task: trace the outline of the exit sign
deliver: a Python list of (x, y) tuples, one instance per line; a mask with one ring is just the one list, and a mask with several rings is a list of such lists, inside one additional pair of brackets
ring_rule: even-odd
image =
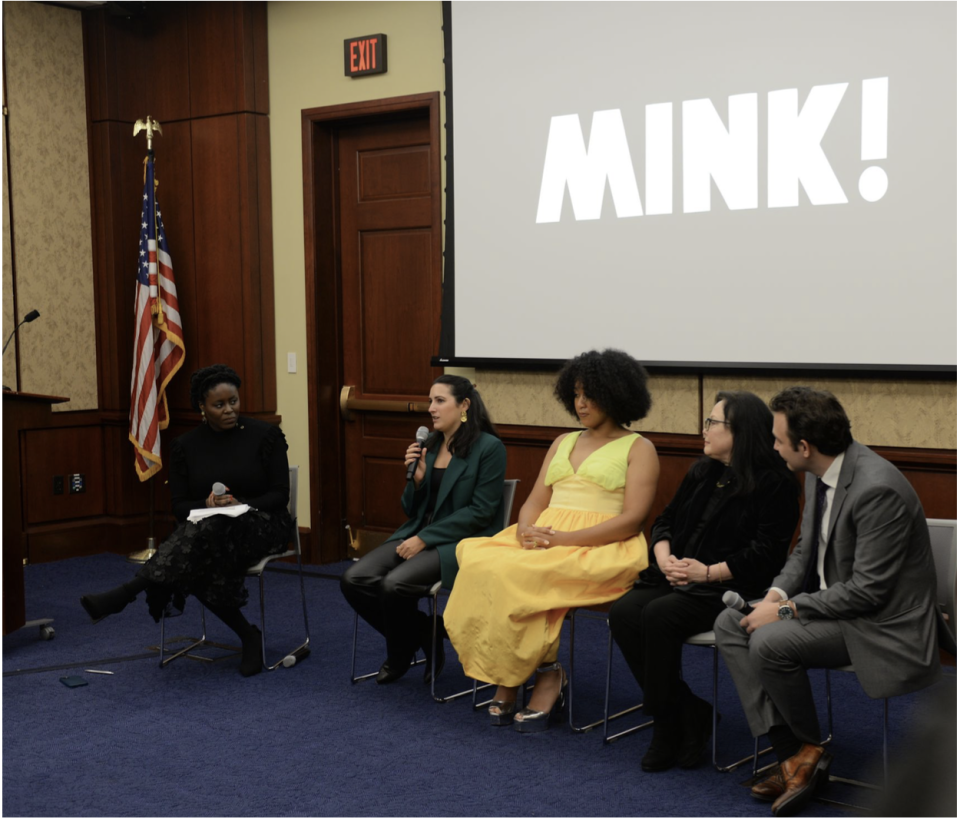
[(385, 34), (373, 34), (362, 37), (352, 38), (344, 40), (344, 72), (346, 77), (354, 77), (387, 72), (387, 38)]

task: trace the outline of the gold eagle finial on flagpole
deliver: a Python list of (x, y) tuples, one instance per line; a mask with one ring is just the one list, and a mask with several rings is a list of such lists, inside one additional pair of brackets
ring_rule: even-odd
[(146, 130), (147, 140), (147, 149), (152, 151), (152, 142), (154, 132), (162, 136), (162, 129), (160, 123), (153, 119), (148, 115), (145, 121), (138, 119), (134, 125), (133, 133), (134, 137), (142, 131)]

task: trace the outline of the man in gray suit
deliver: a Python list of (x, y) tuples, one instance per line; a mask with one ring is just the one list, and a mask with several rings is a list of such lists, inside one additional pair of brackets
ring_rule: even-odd
[(853, 665), (864, 691), (874, 699), (910, 693), (933, 683), (941, 673), (937, 643), (936, 575), (924, 512), (913, 488), (893, 465), (852, 439), (847, 415), (833, 394), (795, 386), (773, 397), (775, 447), (791, 470), (806, 472), (806, 500), (799, 543), (762, 601), (747, 616), (730, 609), (719, 616), (715, 625), (717, 642), (736, 685), (754, 737), (767, 733), (780, 762), (776, 774), (752, 787), (754, 797), (772, 801), (775, 816), (796, 812), (826, 782), (831, 756), (820, 744), (821, 733), (806, 669)]

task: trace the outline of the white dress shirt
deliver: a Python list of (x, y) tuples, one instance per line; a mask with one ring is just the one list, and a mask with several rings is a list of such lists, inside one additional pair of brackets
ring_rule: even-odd
[[(827, 586), (824, 569), (824, 563), (828, 540), (829, 523), (834, 498), (845, 453), (841, 452), (833, 461), (820, 479), (827, 487), (820, 530), (817, 534), (819, 538), (819, 544), (817, 562), (817, 570), (820, 583), (820, 590), (825, 590)], [(780, 594), (781, 600), (787, 600), (788, 596), (783, 590), (777, 587), (772, 587)]]

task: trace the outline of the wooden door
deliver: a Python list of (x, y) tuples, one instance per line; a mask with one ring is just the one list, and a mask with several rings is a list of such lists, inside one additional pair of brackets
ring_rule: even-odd
[[(398, 501), (404, 485), (403, 453), (420, 425), (429, 423), (422, 406), (440, 369), (430, 368), (430, 357), (436, 354), (440, 328), (439, 205), (433, 194), (440, 166), (431, 149), (428, 115), (341, 128), (339, 135), (339, 169), (344, 385), (352, 387), (355, 401), (382, 403), (380, 408), (354, 411), (343, 422), (346, 519), (354, 532), (389, 534), (405, 520)], [(385, 411), (398, 402), (422, 405), (404, 413)]]
[[(346, 528), (366, 545), (378, 543), (405, 520), (399, 502), (404, 486), (403, 454), (421, 424), (429, 426), (426, 403), (431, 383), (443, 370), (429, 366), (439, 341), (442, 263), (438, 95), (431, 94), (303, 111), (307, 238), (308, 290), (307, 294), (311, 408), (311, 499), (314, 504), (312, 559), (327, 562), (355, 555)], [(348, 390), (354, 409), (346, 411), (342, 395)]]

